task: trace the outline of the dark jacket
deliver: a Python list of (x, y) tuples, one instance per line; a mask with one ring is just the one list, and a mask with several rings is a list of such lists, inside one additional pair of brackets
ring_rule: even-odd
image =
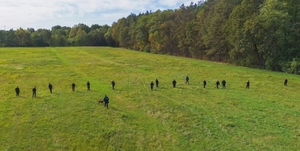
[(103, 100), (105, 103), (109, 103), (109, 99), (106, 95)]

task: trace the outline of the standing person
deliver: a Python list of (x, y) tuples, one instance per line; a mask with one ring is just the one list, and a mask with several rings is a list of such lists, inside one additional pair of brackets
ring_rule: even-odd
[(190, 77), (186, 76), (186, 84), (189, 84), (189, 78)]
[(203, 82), (203, 87), (206, 88), (206, 85), (207, 83), (205, 79)]
[(72, 91), (75, 91), (75, 85), (76, 87), (75, 83), (72, 83)]
[(152, 91), (154, 86), (153, 80), (150, 84), (150, 87)]
[(113, 80), (111, 81), (112, 89), (114, 90), (115, 85), (115, 81)]
[(217, 80), (216, 83), (216, 88), (219, 89), (220, 82)]
[(90, 88), (90, 83), (91, 82), (87, 81), (87, 89), (89, 92)]
[(249, 79), (246, 84), (246, 88), (249, 89), (250, 88), (250, 84)]
[(106, 94), (103, 100), (104, 102), (104, 107), (108, 108), (109, 98), (107, 96)]
[(16, 96), (19, 96), (20, 92), (20, 90), (18, 86), (15, 88)]
[(222, 87), (225, 88), (226, 88), (226, 81), (224, 80), (222, 80)]
[(36, 97), (36, 85), (32, 90), (32, 96), (33, 98)]
[(159, 82), (157, 78), (155, 81), (155, 83), (157, 88), (158, 88)]
[(52, 89), (53, 87), (51, 83), (50, 84), (49, 82), (48, 87), (50, 91), (50, 93), (52, 93)]
[(174, 89), (176, 87), (176, 83), (177, 83), (175, 79), (172, 81), (173, 87)]
[(284, 81), (284, 86), (287, 86), (288, 80), (286, 78)]

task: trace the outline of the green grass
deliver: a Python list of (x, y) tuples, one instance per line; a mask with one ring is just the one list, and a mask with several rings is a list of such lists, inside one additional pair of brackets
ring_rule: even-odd
[[(129, 151), (138, 150), (179, 150), (293, 150), (298, 150), (300, 146), (300, 96), (299, 92), (300, 80), (299, 76), (216, 63), (172, 56), (157, 55), (121, 49), (102, 47), (68, 47), (64, 48), (0, 48), (0, 150), (125, 150)], [(97, 100), (102, 99), (106, 93), (110, 98), (109, 110), (97, 104)], [(216, 89), (214, 85), (215, 80), (227, 80), (227, 89)], [(160, 87), (150, 91), (150, 82), (157, 78), (160, 82)], [(31, 89), (37, 85), (37, 98), (31, 98)], [(21, 91), (20, 97), (16, 97), (14, 89), (18, 85)], [(53, 84), (53, 94), (49, 93), (47, 86), (49, 82)], [(116, 90), (111, 89), (111, 79), (116, 81)], [(91, 91), (86, 90), (86, 81), (91, 81)], [(176, 79), (178, 84), (177, 88), (172, 88), (172, 79)], [(184, 84), (186, 75), (190, 76), (190, 85)], [(72, 93), (71, 86), (72, 82), (76, 82), (76, 91)], [(208, 82), (206, 90), (201, 86), (204, 79)], [(288, 87), (284, 87), (283, 83), (285, 78), (289, 79)], [(250, 89), (245, 89), (247, 80), (251, 82)]]

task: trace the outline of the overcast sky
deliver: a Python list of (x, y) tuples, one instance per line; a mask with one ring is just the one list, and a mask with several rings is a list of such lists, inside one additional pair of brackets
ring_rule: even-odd
[(105, 25), (103, 24), (111, 25), (115, 21), (123, 17), (126, 17), (132, 13), (137, 14), (152, 10), (154, 12), (159, 9), (161, 10), (172, 9), (178, 9), (181, 4), (189, 5), (193, 0), (0, 0), (0, 30), (16, 29), (21, 27), (26, 29), (31, 28), (37, 29), (42, 28), (51, 29), (52, 26), (58, 25), (71, 27), (76, 24), (83, 23), (89, 26), (94, 24)]

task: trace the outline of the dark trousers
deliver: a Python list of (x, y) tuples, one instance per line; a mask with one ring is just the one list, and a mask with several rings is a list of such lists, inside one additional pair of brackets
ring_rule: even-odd
[(104, 102), (104, 107), (108, 108), (108, 102)]

